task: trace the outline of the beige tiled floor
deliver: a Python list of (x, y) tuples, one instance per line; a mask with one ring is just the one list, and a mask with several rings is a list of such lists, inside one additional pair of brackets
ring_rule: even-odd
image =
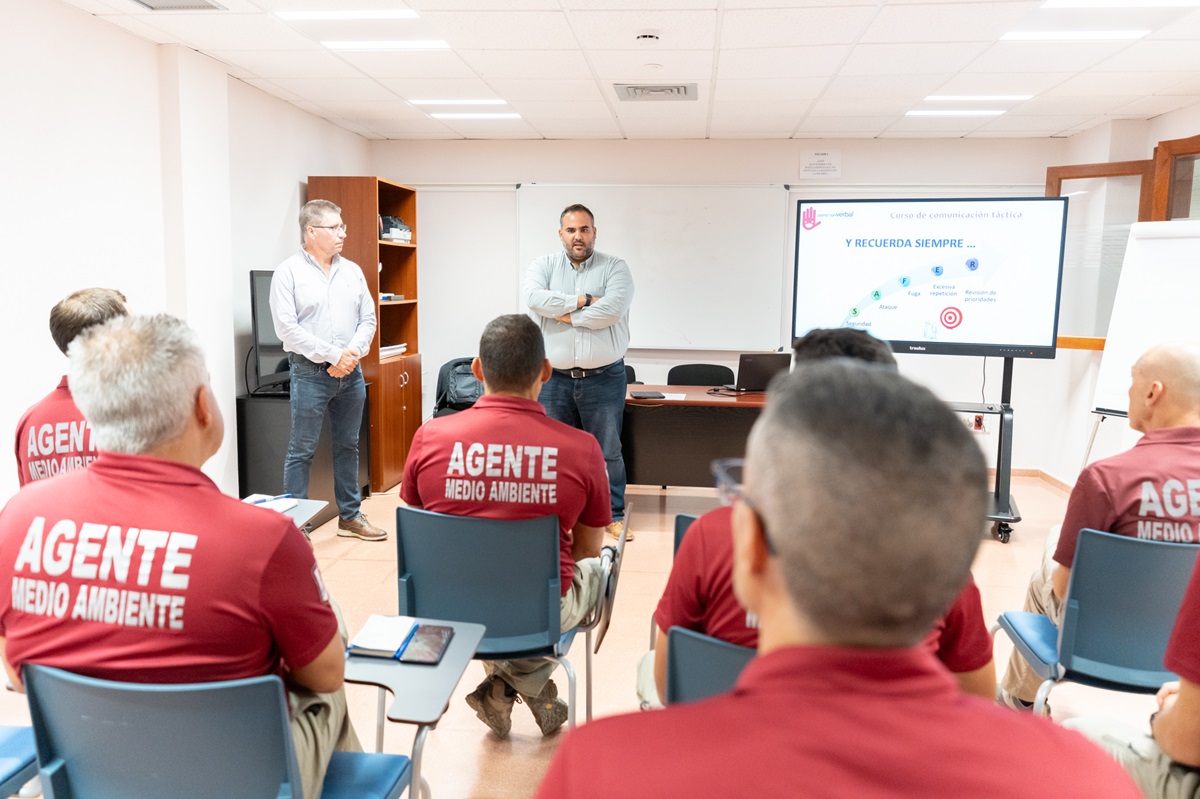
[[(638, 538), (626, 548), (613, 625), (594, 663), (594, 709), (597, 716), (636, 710), (634, 677), (637, 661), (648, 646), (649, 618), (661, 592), (671, 563), (673, 518), (676, 513), (701, 513), (715, 506), (714, 491), (704, 489), (629, 488), (630, 520)], [(553, 754), (558, 736), (542, 739), (531, 715), (518, 705), (510, 739), (495, 740), (462, 699), (483, 677), (480, 665), (470, 665), (440, 725), (426, 740), (424, 774), (439, 799), (530, 797)], [(973, 570), (983, 596), (985, 615), (991, 620), (1004, 610), (1020, 607), (1028, 577), (1039, 560), (1047, 530), (1062, 519), (1066, 493), (1034, 477), (1014, 477), (1013, 493), (1023, 516), (1008, 545), (984, 538)], [(334, 522), (314, 532), (314, 546), (328, 586), (341, 605), (350, 631), (357, 630), (371, 612), (396, 612), (395, 551), (392, 543), (370, 543), (336, 537)], [(1052, 704), (1057, 720), (1084, 714), (1102, 714), (1142, 725), (1153, 706), (1153, 697), (1118, 694), (1066, 684), (1052, 692)], [(376, 693), (372, 687), (347, 686), (351, 715), (367, 748), (373, 745)], [(368, 497), (363, 508), (375, 523), (394, 530), (395, 493)], [(0, 697), (0, 723), (28, 723), (23, 697), (9, 693)], [(407, 753), (412, 745), (413, 727), (387, 724), (384, 751)], [(579, 639), (571, 653), (583, 689), (583, 639)], [(1002, 671), (1010, 648), (1002, 634), (996, 642), (997, 668)], [(619, 752), (597, 753), (597, 757), (615, 757), (619, 763)]]

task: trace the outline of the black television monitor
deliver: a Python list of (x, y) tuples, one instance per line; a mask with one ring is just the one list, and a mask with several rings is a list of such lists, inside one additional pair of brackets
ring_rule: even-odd
[(288, 357), (275, 331), (269, 300), (273, 271), (255, 270), (250, 272), (252, 331), (253, 340), (250, 357), (254, 366), (254, 385), (248, 387), (249, 393), (286, 393), (290, 377)]
[(971, 198), (961, 199), (798, 200), (792, 335), (799, 337), (815, 328), (851, 327), (861, 329), (889, 343), (894, 352), (1035, 358), (1055, 357), (1067, 206), (1066, 198)]

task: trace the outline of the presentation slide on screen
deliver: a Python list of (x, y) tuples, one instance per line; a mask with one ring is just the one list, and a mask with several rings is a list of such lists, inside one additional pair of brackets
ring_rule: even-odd
[(794, 332), (797, 337), (816, 327), (856, 327), (889, 341), (1046, 347), (1054, 344), (1065, 205), (1056, 201), (991, 199), (981, 200), (861, 201), (801, 201), (798, 210)]

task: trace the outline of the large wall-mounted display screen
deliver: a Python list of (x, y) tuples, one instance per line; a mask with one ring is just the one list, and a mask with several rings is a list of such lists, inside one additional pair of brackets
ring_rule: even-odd
[(800, 337), (813, 328), (855, 327), (889, 342), (895, 352), (1053, 358), (1056, 344), (1067, 200), (1063, 198), (975, 198), (967, 199), (843, 200), (798, 201), (793, 316), (793, 334)]

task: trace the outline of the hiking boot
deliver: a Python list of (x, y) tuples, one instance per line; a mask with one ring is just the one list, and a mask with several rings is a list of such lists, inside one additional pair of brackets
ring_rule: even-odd
[(476, 713), (477, 717), (481, 720), (500, 738), (506, 738), (510, 732), (512, 707), (517, 697), (516, 691), (509, 686), (500, 677), (490, 676), (480, 683), (474, 691), (466, 697), (466, 702)]
[(558, 697), (558, 692), (555, 684), (551, 679), (538, 696), (520, 695), (522, 699), (530, 710), (538, 724), (543, 736), (551, 734), (558, 730), (568, 720), (568, 705)]
[(360, 513), (351, 519), (339, 519), (337, 535), (341, 537), (355, 537), (365, 541), (385, 541), (389, 535), (386, 531), (371, 524), (364, 514)]
[[(998, 687), (996, 693), (996, 702), (1001, 705), (1010, 709), (1020, 712), (1032, 713), (1034, 703), (1022, 699), (1011, 694), (1002, 688)], [(1051, 715), (1049, 703), (1045, 703), (1043, 710), (1042, 715), (1048, 719)]]
[[(607, 525), (607, 530), (608, 534), (615, 539), (619, 540), (625, 523), (621, 520), (617, 520)], [(634, 536), (632, 532), (628, 532), (626, 535), (626, 541), (630, 542), (634, 540)]]

